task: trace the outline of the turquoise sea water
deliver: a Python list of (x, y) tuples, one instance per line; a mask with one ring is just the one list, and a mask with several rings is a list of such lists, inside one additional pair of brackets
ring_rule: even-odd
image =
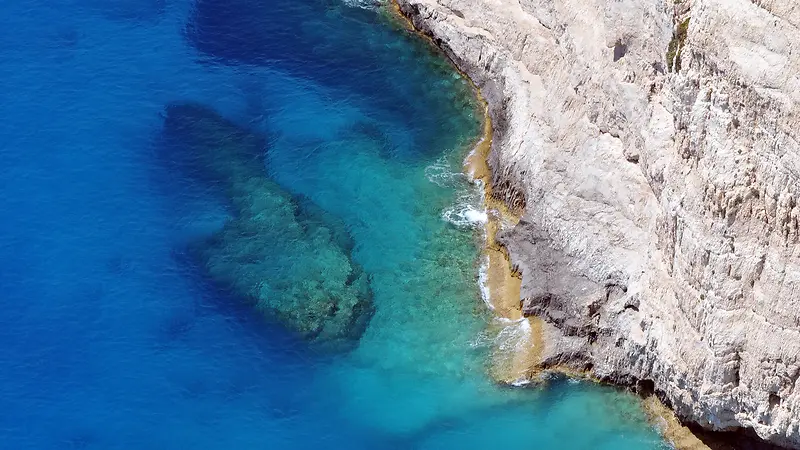
[[(466, 207), (479, 208), (479, 195), (460, 174), (461, 162), (481, 127), (469, 86), (430, 47), (373, 9), (329, 0), (5, 0), (0, 7), (0, 78), (4, 91), (0, 106), (0, 357), (0, 449), (379, 449), (651, 449), (665, 447), (631, 395), (590, 384), (555, 380), (545, 388), (513, 389), (496, 386), (487, 375), (487, 358), (496, 338), (485, 330), (494, 321), (481, 300), (477, 284), (479, 231), (443, 217)], [(348, 351), (333, 352), (305, 342), (216, 282), (186, 250), (219, 231), (233, 215), (220, 186), (175, 166), (175, 149), (164, 140), (166, 107), (177, 102), (200, 103), (265, 142), (264, 174), (290, 196), (306, 198), (347, 229), (353, 244), (347, 255), (369, 275), (375, 312), (362, 336)], [(292, 254), (289, 264), (312, 264), (320, 254)]]

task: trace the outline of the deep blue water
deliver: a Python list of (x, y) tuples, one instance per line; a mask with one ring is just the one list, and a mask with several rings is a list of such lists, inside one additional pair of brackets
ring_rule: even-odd
[[(478, 202), (472, 188), (460, 175), (460, 161), (481, 128), (468, 85), (428, 46), (374, 10), (346, 6), (336, 0), (4, 0), (0, 6), (0, 212), (0, 447), (11, 449), (158, 449), (367, 448), (649, 449), (663, 446), (632, 396), (590, 384), (556, 381), (544, 389), (509, 389), (496, 386), (487, 376), (487, 356), (496, 345), (486, 327), (494, 321), (477, 295), (477, 231), (447, 223), (442, 212)], [(186, 247), (219, 229), (231, 216), (218, 191), (170, 165), (162, 138), (165, 106), (178, 101), (200, 102), (268, 141), (265, 171), (289, 193), (306, 196), (347, 225), (355, 243), (352, 256), (370, 275), (377, 310), (358, 346), (348, 353), (330, 353), (308, 345), (215, 283), (184, 255)], [(298, 264), (315, 255), (297, 255)]]

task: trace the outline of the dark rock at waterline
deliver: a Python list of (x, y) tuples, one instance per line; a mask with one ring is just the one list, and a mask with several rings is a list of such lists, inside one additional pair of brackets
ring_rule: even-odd
[[(266, 139), (237, 125), (204, 106), (191, 103), (177, 103), (167, 106), (164, 128), (165, 137), (174, 144), (170, 147), (182, 164), (199, 177), (222, 188), (231, 207), (233, 217), (220, 231), (192, 245), (190, 252), (214, 281), (253, 303), (260, 311), (275, 317), (307, 339), (326, 346), (342, 347), (358, 339), (365, 329), (374, 310), (368, 276), (351, 258), (352, 240), (344, 224), (306, 198), (292, 196), (266, 176), (263, 161)], [(182, 143), (182, 148), (178, 151), (175, 143)]]

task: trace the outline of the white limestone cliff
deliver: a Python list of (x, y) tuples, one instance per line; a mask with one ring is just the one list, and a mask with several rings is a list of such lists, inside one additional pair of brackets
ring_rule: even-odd
[(496, 129), (490, 159), (495, 194), (524, 211), (521, 223), (500, 237), (523, 276), (522, 300), (525, 311), (545, 319), (544, 365), (566, 365), (588, 370), (600, 378), (657, 392), (684, 419), (714, 430), (752, 429), (763, 439), (788, 447), (800, 447), (800, 92), (800, 3), (791, 0), (442, 0), (397, 0), (402, 10), (420, 30), (430, 35), (483, 91)]

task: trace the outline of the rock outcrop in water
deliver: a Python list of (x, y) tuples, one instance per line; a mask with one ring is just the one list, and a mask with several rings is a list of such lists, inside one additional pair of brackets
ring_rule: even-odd
[(523, 277), (522, 294), (525, 311), (545, 319), (544, 366), (566, 365), (586, 370), (603, 379), (656, 391), (683, 419), (713, 430), (754, 430), (761, 438), (785, 446), (800, 447), (800, 73), (800, 8), (795, 3), (766, 0), (507, 0), (397, 0), (402, 10), (420, 30), (430, 35), (482, 89), (496, 128), (491, 156), (494, 193), (525, 213), (520, 223), (500, 236)]
[(353, 246), (345, 225), (306, 198), (293, 197), (266, 177), (263, 156), (266, 146), (262, 136), (248, 131), (225, 119), (212, 110), (197, 104), (184, 103), (169, 105), (166, 112), (165, 136), (182, 149), (181, 162), (197, 176), (220, 187), (230, 204), (233, 216), (222, 229), (207, 239), (192, 246), (192, 251), (211, 278), (234, 293), (251, 301), (263, 312), (278, 319), (307, 339), (331, 348), (347, 346), (360, 337), (373, 313), (372, 294), (367, 274), (349, 257)]

